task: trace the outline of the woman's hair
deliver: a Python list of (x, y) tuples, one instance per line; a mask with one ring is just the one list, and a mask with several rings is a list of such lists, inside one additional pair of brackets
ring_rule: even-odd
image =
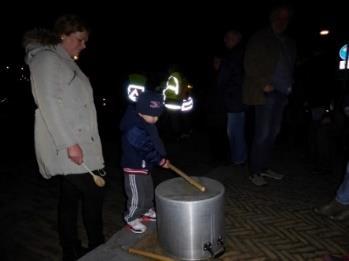
[(75, 15), (63, 15), (57, 19), (54, 25), (53, 31), (48, 30), (46, 29), (38, 28), (28, 31), (24, 34), (22, 43), (24, 47), (31, 43), (38, 43), (44, 45), (55, 45), (61, 42), (61, 35), (68, 35), (72, 33), (77, 32), (89, 31), (86, 23), (77, 16)]
[(79, 17), (78, 16), (69, 14), (70, 15), (64, 15), (58, 18), (55, 23), (54, 26), (54, 33), (59, 37), (64, 34), (65, 35), (70, 35), (71, 33), (80, 32), (86, 31), (87, 33), (89, 30), (87, 24)]
[(64, 15), (59, 17), (54, 24), (53, 31), (50, 31), (46, 29), (38, 28), (26, 32), (23, 37), (23, 46), (25, 47), (31, 43), (38, 43), (44, 45), (55, 45), (61, 42), (61, 37), (64, 33), (64, 35), (68, 35), (72, 33), (79, 32), (89, 31), (86, 23), (78, 16), (69, 14), (70, 15)]

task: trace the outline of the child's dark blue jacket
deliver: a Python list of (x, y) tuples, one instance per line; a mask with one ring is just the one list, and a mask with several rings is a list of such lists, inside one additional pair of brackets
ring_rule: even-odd
[(161, 165), (165, 163), (166, 152), (158, 133), (156, 125), (146, 123), (143, 118), (139, 116), (135, 109), (134, 104), (130, 104), (121, 121), (120, 127), (122, 134), (122, 159), (121, 164), (125, 173), (134, 174), (148, 174), (149, 169), (157, 165)]

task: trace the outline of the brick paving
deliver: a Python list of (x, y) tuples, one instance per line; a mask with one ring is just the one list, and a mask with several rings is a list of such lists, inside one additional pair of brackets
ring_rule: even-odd
[[(316, 215), (313, 211), (314, 207), (331, 200), (341, 179), (340, 174), (325, 174), (320, 176), (308, 173), (297, 154), (280, 146), (276, 152), (273, 167), (286, 175), (282, 181), (275, 181), (268, 179), (269, 185), (265, 187), (257, 187), (249, 182), (246, 168), (227, 166), (212, 167), (208, 162), (208, 153), (204, 135), (184, 142), (168, 144), (170, 156), (174, 163), (191, 175), (206, 176), (219, 180), (226, 186), (225, 205), (225, 222), (227, 251), (222, 260), (319, 260), (328, 253), (341, 255), (349, 253), (349, 221), (338, 222)], [(36, 166), (32, 159), (26, 159), (17, 164), (5, 164), (0, 170), (0, 181), (3, 187), (0, 192), (1, 260), (60, 260), (61, 256), (56, 229), (56, 208), (58, 197), (58, 183), (56, 179), (46, 180), (42, 179), (37, 172)], [(105, 234), (107, 239), (114, 240), (113, 236), (123, 227), (122, 214), (125, 200), (122, 187), (122, 177), (117, 167), (117, 154), (114, 146), (111, 142), (105, 147), (111, 153), (106, 155), (109, 175), (104, 209)], [(168, 178), (175, 177), (175, 174), (158, 169), (153, 174), (155, 185)], [(83, 242), (87, 242), (84, 230), (80, 227), (80, 232)]]

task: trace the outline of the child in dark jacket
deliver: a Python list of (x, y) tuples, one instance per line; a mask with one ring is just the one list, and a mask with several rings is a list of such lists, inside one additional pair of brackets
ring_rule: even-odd
[(156, 221), (156, 214), (153, 208), (154, 191), (152, 178), (149, 171), (155, 166), (168, 167), (169, 162), (166, 158), (166, 152), (163, 144), (159, 136), (157, 128), (155, 124), (164, 108), (162, 95), (149, 91), (147, 91), (139, 95), (137, 103), (129, 106), (122, 119), (120, 128), (122, 132), (122, 166), (124, 173), (125, 181), (124, 183), (127, 196), (127, 209), (124, 218), (129, 228), (135, 233), (142, 233), (146, 231), (146, 226), (141, 222), (146, 221)]

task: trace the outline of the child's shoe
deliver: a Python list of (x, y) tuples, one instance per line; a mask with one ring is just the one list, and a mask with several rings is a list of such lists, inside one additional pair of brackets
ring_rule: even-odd
[(144, 233), (147, 229), (147, 227), (142, 223), (140, 218), (138, 218), (130, 222), (127, 222), (127, 225), (130, 230), (134, 233), (141, 234), (139, 233)]
[(152, 207), (151, 209), (149, 209), (145, 214), (144, 213), (142, 217), (143, 221), (156, 221), (156, 213)]

